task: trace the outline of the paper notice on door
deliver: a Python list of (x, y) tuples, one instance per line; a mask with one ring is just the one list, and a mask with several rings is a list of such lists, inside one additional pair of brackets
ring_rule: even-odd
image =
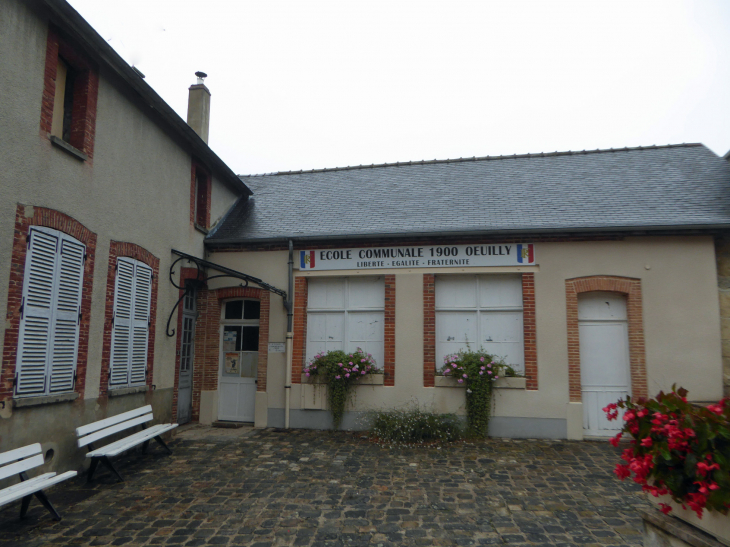
[(236, 341), (237, 335), (236, 331), (232, 330), (225, 330), (223, 336), (223, 352), (236, 351)]
[(240, 364), (239, 353), (225, 353), (225, 372), (228, 374), (238, 374), (240, 370)]

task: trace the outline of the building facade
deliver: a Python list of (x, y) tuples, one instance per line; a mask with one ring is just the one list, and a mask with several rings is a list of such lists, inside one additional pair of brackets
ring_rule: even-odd
[(438, 412), (465, 414), (464, 388), (436, 373), (446, 356), (464, 348), (485, 349), (513, 366), (521, 376), (499, 379), (490, 433), (504, 437), (580, 439), (612, 433), (599, 409), (620, 397), (653, 395), (676, 384), (685, 387), (694, 401), (716, 401), (723, 393), (723, 357), (730, 355), (727, 231), (730, 226), (730, 164), (700, 144), (408, 163), (238, 177), (206, 146), (210, 96), (201, 74), (190, 90), (189, 125), (173, 112), (70, 6), (61, 0), (11, 1), (0, 6), (1, 117), (7, 132), (0, 150), (4, 167), (0, 189), (0, 312), (5, 317), (0, 374), (0, 451), (42, 441), (49, 471), (80, 467), (85, 459), (75, 442), (74, 428), (149, 403), (159, 421), (250, 422), (259, 427), (330, 428), (324, 388), (302, 378), (303, 367), (318, 352), (338, 349), (370, 352), (385, 373), (357, 386), (342, 427), (364, 428), (369, 411), (415, 404)]

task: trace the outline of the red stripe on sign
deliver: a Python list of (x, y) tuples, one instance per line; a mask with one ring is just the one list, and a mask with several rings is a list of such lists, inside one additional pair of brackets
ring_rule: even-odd
[(534, 257), (533, 244), (528, 244), (528, 255), (529, 263), (533, 263), (534, 261)]
[(315, 251), (310, 251), (310, 268), (314, 268), (315, 266)]

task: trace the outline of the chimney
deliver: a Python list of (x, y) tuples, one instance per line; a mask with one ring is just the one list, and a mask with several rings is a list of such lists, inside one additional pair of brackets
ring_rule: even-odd
[(197, 83), (189, 87), (189, 97), (187, 119), (188, 124), (202, 139), (207, 145), (209, 132), (210, 108), (210, 92), (203, 82), (208, 75), (201, 71), (194, 73), (197, 77)]

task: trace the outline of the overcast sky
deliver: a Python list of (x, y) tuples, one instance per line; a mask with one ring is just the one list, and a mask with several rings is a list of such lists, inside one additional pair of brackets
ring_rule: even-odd
[(730, 2), (724, 1), (441, 1), (375, 1), (69, 0), (126, 61), (143, 71), (147, 81), (185, 120), (187, 109), (187, 88), (195, 82), (194, 71), (208, 72), (206, 84), (212, 92), (209, 146), (239, 174), (245, 174), (401, 161), (691, 142), (702, 142), (720, 156), (730, 149)]

